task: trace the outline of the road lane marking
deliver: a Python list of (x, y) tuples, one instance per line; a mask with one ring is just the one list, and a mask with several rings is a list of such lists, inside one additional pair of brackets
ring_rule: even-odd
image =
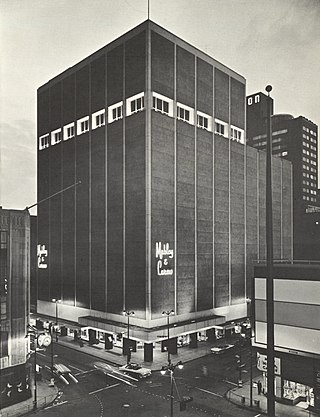
[(37, 351), (37, 355), (39, 355), (45, 357), (46, 357), (46, 355), (41, 353)]
[(72, 365), (69, 365), (69, 367), (75, 369), (80, 372), (83, 373), (81, 372), (85, 372), (85, 370), (81, 369), (78, 368)]
[(257, 416), (253, 416), (256, 417), (260, 417), (262, 415), (260, 414), (255, 415)]
[(223, 382), (236, 386), (237, 386), (239, 385), (235, 383), (225, 379), (224, 381), (223, 379)]
[(100, 389), (90, 392), (89, 391), (89, 395), (91, 395), (101, 391), (115, 387), (120, 385), (120, 383), (116, 383), (116, 384), (109, 386), (104, 387)]
[(223, 398), (223, 396), (219, 394), (203, 389), (197, 387), (195, 388), (199, 390), (207, 393), (218, 397)]
[(81, 372), (75, 374), (75, 376), (79, 376), (84, 375), (90, 373), (96, 372), (97, 370), (98, 369), (94, 369), (90, 370)]

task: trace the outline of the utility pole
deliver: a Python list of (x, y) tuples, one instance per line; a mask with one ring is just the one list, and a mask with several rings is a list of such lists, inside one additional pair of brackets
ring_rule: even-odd
[(273, 244), (272, 191), (272, 136), (271, 113), (271, 100), (270, 93), (273, 87), (269, 85), (265, 87), (268, 94), (267, 105), (267, 133), (266, 178), (266, 231), (267, 261), (266, 294), (267, 316), (267, 407), (268, 417), (275, 417), (275, 389), (274, 378), (275, 374), (274, 369), (274, 293), (273, 270)]

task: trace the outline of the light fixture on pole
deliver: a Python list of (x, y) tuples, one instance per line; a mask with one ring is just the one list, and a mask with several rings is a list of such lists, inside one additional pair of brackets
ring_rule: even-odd
[(123, 315), (127, 316), (127, 337), (128, 341), (127, 352), (127, 362), (129, 365), (131, 358), (131, 353), (130, 338), (129, 334), (130, 328), (130, 317), (134, 316), (135, 314), (135, 312), (134, 311), (124, 310), (123, 313)]
[(169, 366), (171, 364), (170, 351), (169, 347), (170, 331), (170, 322), (169, 320), (170, 316), (175, 314), (174, 310), (167, 310), (162, 312), (162, 316), (167, 316), (167, 346), (168, 358), (168, 362)]
[(170, 362), (169, 363), (167, 366), (162, 366), (161, 373), (163, 375), (165, 375), (168, 371), (170, 374), (170, 417), (173, 417), (173, 398), (174, 400), (173, 393), (174, 374), (174, 370), (178, 367), (179, 370), (183, 369), (183, 365), (182, 361), (179, 361), (178, 363), (174, 365)]
[(56, 306), (55, 311), (56, 319), (55, 324), (55, 328), (56, 342), (58, 342), (58, 304), (61, 303), (61, 300), (59, 299), (52, 298), (52, 302), (55, 303)]

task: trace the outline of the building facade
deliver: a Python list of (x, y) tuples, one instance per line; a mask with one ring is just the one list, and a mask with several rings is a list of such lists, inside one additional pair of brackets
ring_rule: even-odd
[[(278, 401), (294, 405), (303, 405), (312, 410), (320, 411), (320, 327), (319, 323), (320, 305), (320, 263), (286, 263), (274, 265), (274, 329), (275, 351), (275, 377), (276, 397)], [(266, 345), (267, 341), (266, 336), (267, 321), (266, 316), (266, 265), (261, 263), (255, 266), (254, 293), (254, 313), (255, 321), (254, 344), (258, 352), (258, 368), (264, 373), (264, 389), (266, 390), (266, 362), (267, 352)]]
[[(40, 249), (38, 275), (38, 314), (54, 316), (55, 304), (50, 300), (59, 298), (59, 318), (88, 327), (93, 338), (96, 330), (103, 331), (108, 339), (126, 328), (127, 319), (122, 311), (135, 311), (135, 316), (130, 318), (132, 339), (145, 342), (146, 353), (154, 342), (165, 339), (166, 319), (161, 313), (173, 310), (175, 314), (170, 318), (174, 343), (179, 335), (191, 334), (193, 340), (197, 332), (215, 328), (226, 322), (247, 316), (246, 303), (252, 275), (252, 260), (265, 255), (265, 155), (245, 145), (245, 81), (243, 77), (152, 22), (146, 21), (140, 25), (39, 88), (38, 93), (38, 202), (66, 188), (63, 193), (54, 196), (38, 206), (38, 244)], [(275, 251), (279, 257), (288, 258), (292, 256), (291, 215), (291, 163), (276, 159), (274, 199), (277, 210), (275, 221)]]
[(0, 258), (0, 270), (1, 276), (0, 299), (1, 310), (0, 323), (0, 408), (22, 401), (31, 396), (29, 377), (29, 370), (26, 366), (28, 350), (28, 343), (26, 337), (28, 316), (29, 312), (29, 281), (30, 217), (28, 211), (14, 210), (7, 210), (0, 207), (0, 233), (1, 237)]
[[(320, 259), (320, 238), (313, 214), (320, 211), (317, 202), (318, 176), (318, 127), (313, 122), (302, 116), (296, 118), (288, 114), (274, 114), (272, 118), (272, 152), (274, 156), (279, 156), (292, 162), (293, 170), (293, 184), (294, 236), (294, 259)], [(266, 110), (267, 96), (261, 92), (247, 97), (247, 144), (260, 150), (266, 150)]]

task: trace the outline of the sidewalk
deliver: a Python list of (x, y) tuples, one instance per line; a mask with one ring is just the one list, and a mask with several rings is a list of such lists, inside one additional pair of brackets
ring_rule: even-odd
[[(298, 406), (287, 405), (277, 402), (275, 404), (276, 417), (315, 417), (320, 415), (316, 414), (309, 410)], [(250, 408), (250, 381), (247, 381), (240, 389), (239, 387), (229, 390), (227, 394), (227, 399), (233, 403), (238, 405), (244, 408)], [(263, 394), (258, 395), (256, 383), (259, 379), (262, 380), (262, 375), (259, 376), (253, 379), (252, 400), (253, 407), (251, 407), (261, 413), (266, 414), (267, 412), (267, 397)]]
[[(56, 386), (52, 387), (49, 387), (49, 381), (45, 380), (40, 380), (42, 381), (37, 381), (37, 410), (41, 409), (53, 402), (57, 398), (58, 394), (58, 389)], [(0, 410), (0, 417), (15, 417), (24, 415), (34, 410), (34, 385), (32, 379), (32, 385), (31, 387), (32, 395), (29, 399), (7, 407)]]
[[(103, 344), (90, 346), (86, 341), (82, 347), (79, 346), (79, 342), (74, 341), (73, 338), (66, 336), (60, 336), (58, 343), (62, 345), (90, 355), (96, 359), (104, 360), (115, 365), (122, 365), (126, 363), (127, 356), (122, 354), (122, 348), (115, 347), (111, 350), (105, 350)], [(188, 346), (178, 348), (177, 354), (171, 354), (172, 362), (179, 362), (177, 361), (187, 362), (197, 358), (212, 354), (211, 353), (210, 349), (214, 344), (210, 342), (203, 341), (198, 343), (198, 348), (192, 348)], [(153, 362), (144, 362), (144, 349), (137, 349), (137, 352), (131, 352), (131, 362), (136, 362), (152, 370), (152, 371), (161, 370), (162, 366), (166, 365), (168, 356), (167, 352), (161, 352), (160, 349), (154, 349), (153, 354)], [(221, 341), (217, 341), (216, 344), (221, 344)]]

